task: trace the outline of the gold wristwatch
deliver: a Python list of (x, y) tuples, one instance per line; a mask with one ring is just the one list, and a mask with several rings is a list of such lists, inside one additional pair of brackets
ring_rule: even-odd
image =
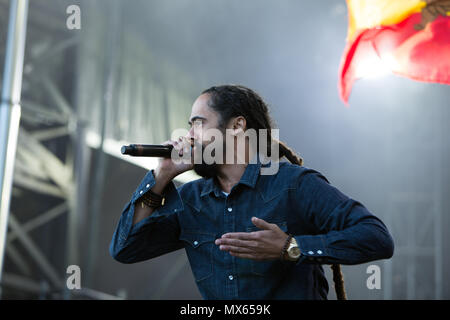
[(287, 253), (286, 259), (292, 261), (297, 261), (299, 258), (301, 254), (301, 252), (295, 239), (295, 238), (292, 237), (290, 241), (289, 245), (286, 251)]

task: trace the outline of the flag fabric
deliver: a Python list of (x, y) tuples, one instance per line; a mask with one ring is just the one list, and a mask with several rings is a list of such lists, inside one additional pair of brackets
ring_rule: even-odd
[(365, 77), (384, 69), (391, 71), (395, 74), (408, 77), (415, 80), (450, 84), (450, 0), (347, 0), (349, 20), (347, 42), (341, 62), (340, 68), (339, 91), (341, 99), (347, 104), (354, 80)]

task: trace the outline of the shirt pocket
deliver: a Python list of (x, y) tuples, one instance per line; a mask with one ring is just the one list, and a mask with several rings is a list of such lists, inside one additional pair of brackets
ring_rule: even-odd
[(194, 277), (197, 282), (212, 276), (213, 272), (213, 257), (212, 257), (214, 242), (216, 238), (215, 234), (194, 230), (183, 230), (180, 235), (180, 239), (186, 243), (185, 247), (186, 251)]
[[(274, 275), (274, 274), (282, 272), (285, 269), (286, 265), (281, 259), (273, 260), (259, 261), (250, 259), (250, 271), (253, 275), (262, 276)], [(279, 222), (267, 222), (277, 224), (279, 228), (287, 234), (287, 224), (285, 221)], [(245, 228), (247, 232), (252, 232), (262, 230), (254, 226)], [(281, 250), (280, 252), (280, 258), (281, 256)]]

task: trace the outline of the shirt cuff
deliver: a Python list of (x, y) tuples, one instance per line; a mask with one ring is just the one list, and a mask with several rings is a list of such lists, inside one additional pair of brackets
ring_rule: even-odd
[(300, 236), (294, 236), (295, 239), (301, 252), (301, 256), (297, 262), (297, 264), (304, 263), (311, 263), (320, 264), (325, 263), (328, 256), (327, 250), (325, 246), (325, 240), (323, 235), (304, 235)]
[(154, 176), (154, 172), (155, 171), (151, 170), (147, 172), (147, 173), (134, 193), (133, 193), (131, 201), (133, 204), (139, 200), (146, 192), (152, 188), (156, 183)]

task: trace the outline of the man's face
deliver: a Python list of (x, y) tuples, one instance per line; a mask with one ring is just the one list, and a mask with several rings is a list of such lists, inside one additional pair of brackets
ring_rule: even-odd
[[(224, 133), (224, 128), (219, 128), (219, 114), (208, 106), (209, 96), (208, 94), (202, 94), (197, 98), (192, 107), (190, 118), (188, 122), (190, 126), (188, 137), (194, 140), (194, 145), (193, 152), (195, 153), (200, 146), (202, 148), (201, 153), (202, 154), (201, 163), (197, 164), (194, 164), (194, 171), (199, 175), (205, 178), (209, 178), (217, 175), (218, 166), (216, 163), (208, 164), (204, 162), (203, 154), (205, 149), (213, 140), (207, 136), (207, 131), (213, 129), (218, 129)], [(225, 136), (223, 136), (223, 141), (225, 145)]]
[(213, 109), (208, 106), (209, 96), (208, 94), (201, 94), (195, 101), (192, 107), (190, 118), (188, 122), (190, 126), (189, 135), (195, 141), (203, 141), (203, 145), (207, 145), (210, 141), (205, 137), (204, 132), (210, 129), (219, 129), (219, 115)]

